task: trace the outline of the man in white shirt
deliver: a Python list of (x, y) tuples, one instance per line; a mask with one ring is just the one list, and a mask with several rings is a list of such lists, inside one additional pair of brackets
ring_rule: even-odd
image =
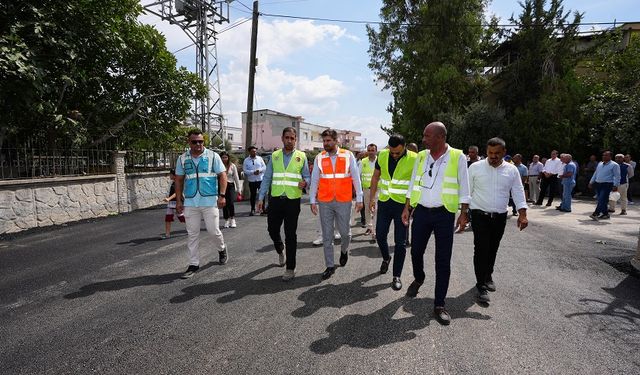
[(548, 188), (548, 194), (549, 194), (546, 206), (551, 206), (555, 194), (558, 189), (558, 175), (562, 175), (564, 167), (562, 162), (558, 157), (558, 151), (554, 150), (551, 153), (551, 158), (546, 161), (542, 170), (540, 192), (538, 199), (534, 204), (541, 206)]
[(539, 160), (539, 155), (533, 155), (532, 161), (529, 165), (528, 170), (529, 196), (529, 200), (533, 202), (537, 202), (539, 196), (540, 190), (540, 180), (544, 166)]
[(447, 131), (445, 125), (440, 122), (433, 122), (426, 126), (423, 132), (423, 142), (427, 149), (419, 152), (413, 167), (411, 180), (406, 197), (405, 207), (402, 214), (402, 220), (405, 225), (409, 225), (410, 207), (414, 207), (412, 230), (412, 247), (411, 251), (414, 277), (415, 279), (408, 288), (406, 295), (414, 298), (425, 279), (423, 258), (426, 247), (432, 233), (435, 235), (435, 265), (436, 271), (434, 313), (436, 320), (443, 325), (449, 325), (451, 319), (445, 308), (445, 302), (450, 276), (450, 263), (452, 252), (455, 216), (459, 206), (462, 206), (457, 223), (458, 231), (463, 231), (468, 221), (467, 216), (468, 204), (470, 200), (466, 157), (461, 150), (450, 147), (446, 142)]
[(249, 182), (250, 196), (250, 208), (251, 206), (250, 216), (255, 215), (255, 206), (257, 195), (261, 185), (266, 168), (266, 165), (263, 159), (257, 155), (257, 150), (255, 146), (249, 146), (249, 156), (243, 161), (243, 167), (244, 179)]
[(488, 303), (490, 299), (487, 291), (495, 291), (496, 288), (492, 278), (497, 252), (506, 224), (509, 198), (511, 194), (518, 212), (517, 227), (521, 230), (527, 227), (528, 223), (526, 212), (527, 207), (521, 175), (515, 166), (502, 160), (507, 150), (505, 143), (501, 138), (491, 138), (487, 144), (487, 157), (485, 161), (475, 163), (469, 167), (469, 179), (471, 200), (470, 205), (474, 237), (474, 267), (476, 278), (477, 297), (479, 302)]

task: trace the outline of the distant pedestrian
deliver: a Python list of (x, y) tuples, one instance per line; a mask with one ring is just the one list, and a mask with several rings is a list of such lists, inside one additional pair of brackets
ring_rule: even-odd
[(226, 151), (222, 151), (220, 154), (221, 159), (225, 167), (227, 175), (227, 186), (225, 198), (226, 202), (225, 206), (223, 208), (223, 216), (225, 220), (224, 228), (236, 228), (237, 224), (235, 218), (235, 200), (240, 187), (238, 172), (237, 168), (234, 162), (230, 159), (230, 155)]
[(573, 189), (576, 184), (576, 172), (578, 168), (572, 161), (572, 154), (563, 154), (563, 159), (562, 159), (564, 166), (563, 173), (559, 177), (561, 181), (562, 189), (562, 197), (561, 204), (555, 208), (562, 212), (571, 212), (572, 194)]
[(417, 144), (412, 142), (413, 143), (409, 143), (406, 145), (406, 149), (413, 152), (417, 154), (419, 151), (418, 146)]
[(611, 191), (617, 191), (620, 181), (620, 166), (615, 162), (611, 160), (611, 151), (604, 151), (602, 155), (602, 160), (598, 165), (594, 174), (589, 183), (589, 188), (595, 185), (597, 200), (597, 205), (595, 210), (590, 216), (593, 220), (606, 219), (610, 218), (608, 211), (608, 202)]
[(255, 215), (255, 205), (258, 191), (260, 187), (266, 167), (264, 160), (259, 156), (257, 154), (257, 148), (254, 146), (250, 146), (248, 150), (250, 155), (244, 159), (243, 166), (244, 180), (249, 183), (250, 197), (250, 216)]
[[(411, 181), (406, 197), (405, 207), (402, 214), (402, 220), (405, 225), (409, 225), (410, 207), (414, 207), (412, 231), (412, 246), (411, 250), (414, 280), (407, 289), (407, 297), (416, 297), (419, 289), (424, 282), (426, 276), (424, 270), (424, 254), (431, 235), (435, 233), (435, 287), (434, 314), (437, 321), (444, 325), (450, 324), (451, 318), (444, 306), (450, 280), (452, 248), (455, 227), (461, 232), (466, 228), (468, 204), (470, 199), (466, 156), (461, 150), (450, 147), (446, 142), (447, 132), (445, 125), (440, 122), (433, 122), (424, 127), (423, 140), (426, 149), (418, 153), (413, 169)], [(456, 222), (455, 215), (461, 205), (460, 214)]]
[[(616, 154), (615, 157), (615, 161), (620, 167), (620, 180), (618, 188), (618, 191), (620, 195), (620, 202), (621, 210), (620, 215), (627, 215), (627, 208), (628, 198), (627, 193), (629, 185), (628, 180), (629, 171), (631, 170), (631, 166), (628, 163), (624, 162), (624, 154)], [(616, 201), (609, 200), (608, 213), (614, 213), (616, 206)]]
[(562, 174), (563, 168), (562, 162), (558, 157), (558, 151), (552, 150), (550, 159), (547, 160), (542, 170), (540, 195), (535, 203), (537, 205), (541, 205), (547, 193), (548, 193), (548, 198), (546, 206), (551, 206), (556, 192), (558, 189), (558, 175)]
[[(369, 202), (370, 202), (369, 210), (373, 213), (377, 208), (376, 238), (383, 259), (379, 272), (383, 274), (387, 272), (391, 259), (387, 238), (391, 223), (394, 225), (394, 239), (393, 274), (391, 286), (394, 291), (402, 289), (401, 275), (406, 254), (406, 235), (407, 229), (402, 220), (402, 213), (406, 202), (406, 198), (411, 180), (411, 177), (417, 154), (406, 149), (404, 137), (398, 134), (392, 134), (389, 139), (387, 148), (380, 152), (375, 167), (375, 171), (372, 178)], [(376, 194), (378, 197), (376, 206)]]
[(367, 157), (363, 159), (359, 162), (359, 167), (361, 175), (361, 179), (363, 192), (363, 197), (364, 209), (360, 211), (365, 213), (362, 217), (370, 216), (367, 222), (365, 218), (363, 221), (366, 227), (365, 235), (369, 237), (370, 241), (375, 241), (376, 235), (375, 227), (377, 214), (376, 210), (371, 211), (370, 206), (371, 202), (370, 195), (372, 179), (377, 161), (377, 145), (372, 143), (367, 146)]
[(635, 161), (632, 158), (630, 154), (626, 154), (624, 157), (624, 162), (630, 165), (628, 177), (628, 184), (627, 194), (628, 204), (633, 205), (634, 203), (632, 194), (631, 183), (636, 180), (635, 175), (637, 165)]
[(507, 215), (507, 204), (510, 196), (512, 196), (519, 214), (516, 226), (521, 230), (525, 229), (528, 224), (526, 212), (527, 207), (521, 175), (515, 166), (503, 160), (506, 149), (505, 142), (499, 138), (492, 138), (487, 143), (487, 157), (485, 162), (475, 163), (469, 169), (469, 179), (471, 200), (470, 205), (470, 211), (473, 218), (474, 248), (473, 260), (476, 279), (477, 298), (479, 302), (484, 303), (490, 302), (488, 291), (497, 291), (493, 278), (494, 268), (498, 249), (505, 230)]
[[(525, 198), (526, 196), (526, 190), (528, 175), (528, 169), (522, 163), (522, 154), (515, 154), (513, 157), (513, 165), (516, 166), (521, 178), (522, 184), (525, 188)], [(509, 200), (509, 205), (512, 209), (512, 216), (518, 216), (517, 208), (514, 200), (511, 196)]]
[(479, 150), (478, 146), (473, 145), (468, 147), (467, 162), (467, 167), (476, 162), (481, 160), (480, 156), (479, 155)]
[(340, 265), (345, 266), (348, 260), (348, 250), (351, 238), (350, 234), (351, 206), (353, 190), (355, 189), (356, 199), (356, 211), (362, 209), (363, 196), (358, 168), (355, 158), (351, 152), (337, 147), (337, 132), (331, 128), (321, 132), (324, 150), (316, 157), (311, 179), (310, 196), (311, 210), (314, 215), (320, 214), (326, 269), (321, 276), (323, 280), (331, 277), (335, 272), (333, 243), (334, 239), (334, 228), (336, 223), (341, 236), (341, 248)]
[(211, 244), (219, 252), (219, 264), (226, 264), (228, 259), (227, 247), (219, 227), (219, 208), (224, 208), (227, 183), (225, 168), (219, 155), (204, 147), (204, 138), (201, 131), (196, 128), (188, 132), (188, 139), (190, 150), (179, 156), (176, 165), (176, 209), (178, 213), (184, 213), (188, 238), (187, 245), (190, 257), (190, 263), (182, 278), (190, 278), (199, 270), (200, 262), (200, 252), (199, 252), (201, 221), (204, 220), (207, 231), (211, 238)]
[[(289, 281), (295, 277), (297, 244), (297, 229), (302, 191), (310, 182), (310, 174), (306, 154), (299, 150), (295, 149), (297, 137), (296, 129), (292, 127), (283, 128), (282, 137), (283, 147), (272, 154), (266, 169), (259, 193), (258, 211), (262, 212), (264, 199), (270, 190), (270, 196), (269, 200), (270, 204), (267, 216), (267, 226), (268, 232), (274, 244), (280, 266), (286, 265), (283, 281)], [(282, 241), (281, 229), (284, 222), (285, 242)]]
[(533, 155), (532, 161), (529, 165), (528, 170), (529, 198), (529, 201), (533, 202), (537, 202), (540, 192), (540, 177), (544, 166), (539, 160), (539, 155)]
[[(171, 168), (169, 177), (171, 182), (168, 195), (164, 199), (165, 202), (167, 202), (167, 207), (165, 217), (165, 234), (160, 238), (165, 239), (170, 238), (171, 234), (171, 227), (174, 220), (176, 204), (175, 183), (175, 170)], [(178, 214), (178, 220), (183, 223), (185, 223), (185, 219), (183, 214)]]

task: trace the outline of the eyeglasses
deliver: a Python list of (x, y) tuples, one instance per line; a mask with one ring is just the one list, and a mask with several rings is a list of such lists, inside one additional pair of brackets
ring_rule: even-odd
[(204, 144), (204, 140), (193, 140), (189, 142), (193, 145), (201, 144)]

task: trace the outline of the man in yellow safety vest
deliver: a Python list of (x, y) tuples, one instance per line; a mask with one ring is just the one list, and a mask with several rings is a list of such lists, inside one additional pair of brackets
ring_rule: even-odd
[(435, 233), (435, 264), (436, 272), (434, 312), (437, 321), (444, 325), (449, 325), (451, 319), (445, 308), (445, 302), (450, 276), (450, 263), (452, 252), (455, 216), (461, 204), (460, 215), (456, 224), (458, 231), (463, 231), (468, 220), (467, 213), (470, 200), (470, 192), (466, 157), (461, 150), (450, 147), (446, 142), (447, 128), (440, 122), (433, 122), (426, 126), (423, 132), (423, 142), (427, 149), (419, 152), (414, 164), (411, 181), (406, 197), (405, 207), (401, 217), (406, 226), (409, 222), (409, 208), (414, 207), (412, 230), (412, 246), (411, 250), (413, 270), (415, 279), (407, 290), (407, 297), (415, 297), (425, 278), (423, 257), (431, 233)]
[[(268, 231), (277, 252), (280, 266), (286, 265), (286, 269), (282, 279), (287, 282), (295, 277), (297, 239), (297, 228), (302, 190), (310, 183), (310, 174), (306, 156), (304, 152), (295, 149), (297, 132), (294, 127), (285, 127), (282, 133), (283, 148), (273, 152), (265, 171), (259, 192), (258, 211), (262, 212), (264, 199), (270, 188), (271, 190), (267, 220)], [(284, 221), (285, 242), (283, 243), (280, 231)]]
[[(358, 163), (361, 174), (361, 180), (363, 192), (364, 207), (367, 208), (370, 206), (370, 193), (371, 181), (374, 172), (377, 159), (377, 145), (372, 143), (367, 146), (366, 157), (359, 161)], [(365, 235), (371, 236), (371, 242), (374, 243), (376, 238), (375, 229), (376, 213), (363, 208), (361, 217), (363, 221), (363, 227), (366, 227)], [(369, 215), (366, 215), (365, 211), (369, 211)], [(367, 223), (366, 216), (370, 216)]]
[(376, 212), (376, 193), (379, 192), (377, 208), (376, 238), (383, 258), (379, 273), (383, 274), (387, 272), (391, 259), (387, 238), (391, 223), (394, 222), (394, 261), (393, 268), (392, 289), (397, 290), (402, 289), (401, 275), (406, 253), (406, 228), (402, 221), (402, 215), (411, 179), (414, 164), (417, 154), (405, 148), (405, 140), (403, 136), (398, 134), (393, 134), (389, 139), (387, 148), (379, 153), (371, 182), (369, 211)]

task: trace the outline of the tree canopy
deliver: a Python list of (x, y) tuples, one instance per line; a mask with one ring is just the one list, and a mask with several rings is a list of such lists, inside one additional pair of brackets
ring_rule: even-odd
[(95, 145), (117, 137), (122, 149), (139, 145), (151, 147), (165, 145), (173, 140), (178, 126), (187, 117), (193, 98), (203, 98), (207, 91), (199, 78), (182, 67), (177, 69), (175, 57), (166, 49), (164, 37), (152, 26), (141, 24), (136, 18), (143, 12), (138, 0), (92, 0), (44, 1), (26, 0), (18, 2), (3, 2), (0, 6), (0, 105), (2, 113), (0, 138), (10, 136), (20, 140), (36, 137), (46, 141), (63, 140), (75, 145)]

